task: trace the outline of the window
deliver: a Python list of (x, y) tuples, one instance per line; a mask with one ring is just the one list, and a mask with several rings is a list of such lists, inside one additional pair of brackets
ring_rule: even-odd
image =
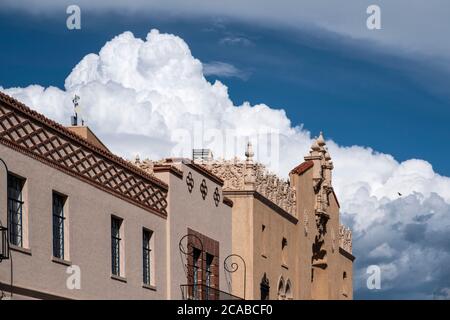
[(53, 252), (53, 256), (57, 258), (64, 259), (65, 252), (64, 251), (64, 222), (65, 218), (64, 213), (64, 206), (67, 197), (57, 193), (53, 192)]
[(199, 282), (200, 272), (200, 262), (201, 264), (200, 258), (201, 254), (201, 250), (194, 248), (193, 255), (193, 295), (195, 300), (199, 299), (199, 294), (198, 296), (199, 291), (198, 287), (200, 280)]
[(285, 292), (285, 299), (290, 300), (294, 299), (293, 298), (292, 294), (291, 283), (289, 279), (288, 279), (286, 283)]
[(278, 284), (278, 300), (285, 300), (285, 295), (284, 282), (283, 277), (281, 277)]
[(212, 287), (214, 287), (214, 283), (212, 281), (213, 273), (212, 269), (212, 265), (214, 258), (214, 256), (209, 254), (206, 254), (206, 266), (205, 270), (206, 276), (206, 290), (205, 295), (207, 300), (211, 299), (210, 298), (210, 292), (209, 288)]
[(23, 245), (23, 198), (22, 193), (25, 180), (13, 175), (8, 174), (7, 182), (8, 204), (7, 206), (8, 208), (9, 223), (10, 233), (9, 235), (11, 244), (22, 247)]
[(261, 240), (262, 246), (261, 253), (263, 257), (266, 257), (266, 250), (267, 234), (266, 227), (263, 223), (261, 230)]
[(269, 300), (270, 286), (269, 280), (267, 277), (266, 273), (264, 273), (263, 277), (260, 284), (260, 290), (261, 300)]
[(143, 283), (147, 285), (151, 285), (151, 280), (152, 282), (151, 275), (151, 244), (152, 232), (148, 230), (144, 229), (143, 232)]
[(288, 242), (286, 238), (283, 238), (282, 241), (282, 264), (285, 266), (287, 266), (287, 248)]
[(112, 216), (111, 221), (111, 246), (112, 268), (112, 274), (116, 276), (120, 276), (121, 272), (120, 263), (121, 265), (121, 241), (120, 232), (122, 223), (121, 219)]

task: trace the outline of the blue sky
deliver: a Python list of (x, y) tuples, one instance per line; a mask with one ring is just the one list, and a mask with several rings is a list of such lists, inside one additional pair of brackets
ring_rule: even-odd
[[(88, 53), (98, 53), (105, 43), (124, 31), (132, 31), (136, 37), (144, 39), (150, 29), (157, 28), (163, 33), (172, 33), (184, 39), (195, 57), (207, 65), (220, 67), (214, 73), (206, 76), (212, 83), (216, 78), (228, 86), (230, 98), (236, 106), (247, 100), (252, 104), (265, 103), (273, 108), (284, 109), (293, 126), (302, 125), (315, 136), (321, 130), (341, 146), (364, 146), (393, 156), (400, 162), (410, 159), (425, 159), (441, 176), (450, 176), (449, 148), (450, 128), (449, 53), (445, 44), (433, 47), (418, 30), (409, 50), (402, 44), (397, 47), (391, 43), (402, 43), (403, 35), (389, 38), (389, 26), (395, 34), (395, 24), (391, 23), (381, 36), (387, 39), (385, 43), (369, 36), (357, 37), (361, 32), (350, 33), (345, 29), (335, 32), (308, 22), (300, 25), (255, 19), (231, 14), (222, 15), (214, 11), (207, 15), (173, 14), (168, 11), (154, 12), (142, 11), (119, 14), (113, 10), (82, 10), (82, 30), (70, 31), (65, 28), (67, 16), (63, 10), (47, 9), (37, 12), (32, 10), (0, 8), (0, 86), (4, 88), (23, 87), (34, 84), (64, 88), (64, 81), (78, 62)], [(387, 256), (382, 259), (368, 251), (386, 247), (372, 239), (392, 238), (388, 252), (410, 248), (429, 253), (429, 243), (444, 244), (444, 249), (448, 250), (450, 205), (437, 196), (431, 195), (424, 204), (418, 200), (422, 196), (413, 192), (407, 197), (387, 203), (380, 200), (376, 208), (384, 212), (385, 225), (378, 222), (360, 234), (355, 233), (356, 269), (361, 271), (355, 281), (359, 281), (367, 264), (386, 261), (401, 268), (400, 263)], [(415, 283), (408, 275), (395, 280), (397, 285), (378, 295), (363, 289), (356, 290), (356, 298), (424, 298), (450, 287), (448, 271), (443, 267), (442, 261), (449, 262), (450, 255), (443, 255), (443, 260), (436, 261), (434, 281)], [(442, 231), (432, 233), (433, 221), (428, 224), (418, 218), (430, 212), (442, 221)], [(408, 231), (424, 223), (423, 238), (412, 237)], [(357, 222), (349, 210), (344, 221), (353, 227)], [(394, 221), (400, 211), (410, 220)], [(369, 198), (365, 208), (372, 204)], [(227, 72), (219, 72), (223, 66)]]
[[(391, 154), (400, 161), (412, 158), (427, 159), (438, 173), (450, 176), (449, 148), (442, 147), (442, 139), (450, 136), (450, 128), (447, 124), (450, 117), (450, 95), (447, 89), (450, 74), (442, 70), (433, 61), (396, 54), (394, 50), (381, 50), (369, 41), (351, 39), (347, 37), (320, 30), (284, 28), (275, 26), (269, 27), (237, 21), (227, 18), (188, 19), (177, 17), (158, 17), (150, 15), (128, 15), (84, 13), (82, 30), (70, 31), (64, 28), (66, 15), (30, 15), (25, 13), (8, 11), (0, 13), (0, 35), (4, 49), (0, 51), (0, 85), (4, 87), (23, 86), (36, 83), (46, 86), (52, 85), (62, 88), (66, 77), (81, 58), (88, 53), (97, 52), (107, 40), (124, 31), (129, 30), (139, 37), (144, 37), (151, 28), (178, 35), (188, 43), (194, 56), (206, 63), (219, 61), (233, 65), (243, 73), (243, 77), (222, 77), (218, 75), (209, 76), (210, 81), (218, 78), (229, 87), (230, 96), (234, 102), (248, 101), (254, 104), (263, 102), (273, 107), (285, 109), (294, 126), (302, 124), (315, 134), (325, 129), (327, 136), (343, 145), (360, 145), (369, 146), (378, 151)], [(239, 39), (244, 41), (227, 42), (222, 39)]]

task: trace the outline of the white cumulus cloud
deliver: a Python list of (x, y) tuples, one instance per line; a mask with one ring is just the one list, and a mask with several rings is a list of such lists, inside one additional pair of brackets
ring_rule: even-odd
[[(142, 157), (160, 158), (175, 155), (190, 156), (191, 147), (211, 147), (216, 156), (242, 156), (246, 137), (257, 137), (261, 133), (276, 133), (276, 139), (268, 141), (276, 151), (276, 157), (261, 146), (264, 142), (259, 141), (259, 159), (268, 163), (269, 167), (284, 176), (303, 159), (312, 141), (310, 132), (300, 126), (293, 126), (283, 110), (274, 109), (264, 104), (252, 105), (247, 102), (235, 106), (228, 94), (228, 89), (221, 81), (209, 82), (205, 79), (204, 65), (192, 55), (187, 44), (177, 36), (152, 30), (143, 41), (129, 32), (122, 33), (105, 44), (98, 54), (87, 54), (74, 68), (65, 80), (65, 89), (32, 85), (25, 88), (12, 88), (0, 89), (56, 121), (67, 124), (73, 111), (72, 98), (77, 93), (81, 98), (82, 116), (90, 127), (102, 138), (112, 151), (128, 158), (138, 154)], [(376, 152), (370, 148), (359, 146), (343, 147), (332, 141), (326, 141), (335, 164), (334, 185), (340, 201), (343, 220), (353, 228), (356, 259), (355, 288), (365, 295), (369, 294), (364, 288), (365, 268), (370, 264), (379, 264), (386, 273), (384, 289), (425, 298), (450, 287), (449, 272), (439, 266), (450, 261), (450, 178), (438, 175), (427, 161), (414, 159), (399, 163), (390, 155)], [(416, 271), (414, 275), (409, 274), (411, 268)], [(417, 284), (412, 292), (409, 286)]]

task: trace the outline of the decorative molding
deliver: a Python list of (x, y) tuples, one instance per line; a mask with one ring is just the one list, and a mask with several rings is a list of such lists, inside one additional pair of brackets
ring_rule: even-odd
[(221, 178), (224, 182), (223, 191), (251, 190), (256, 191), (265, 198), (293, 216), (296, 216), (296, 194), (295, 189), (290, 186), (289, 182), (281, 179), (274, 174), (269, 172), (264, 165), (258, 163), (254, 163), (250, 160), (243, 161), (236, 158), (232, 160), (209, 160), (211, 161), (199, 160), (197, 163)]
[(192, 169), (196, 170), (198, 172), (220, 186), (224, 186), (224, 182), (222, 178), (219, 176), (215, 174), (211, 171), (204, 167), (193, 162), (194, 161), (186, 160), (188, 161), (183, 161), (184, 164)]
[(309, 222), (308, 213), (305, 208), (303, 215), (304, 228), (304, 232), (305, 236), (307, 236), (309, 231)]
[(355, 256), (354, 256), (350, 253), (340, 247), (339, 249), (339, 253), (350, 260), (351, 261), (353, 262), (355, 260)]
[(205, 200), (208, 193), (208, 188), (206, 182), (206, 181), (207, 180), (203, 179), (201, 184), (200, 185), (200, 190), (203, 200)]
[(192, 178), (192, 174), (193, 173), (189, 172), (186, 178), (186, 182), (188, 189), (189, 192), (191, 193), (193, 189), (195, 184), (194, 181), (193, 176)]
[(220, 196), (221, 198), (219, 191), (217, 187), (216, 187), (214, 192), (213, 197), (216, 207), (219, 205), (220, 201)]
[(223, 197), (223, 203), (228, 206), (232, 208), (234, 203), (233, 202), (232, 200), (227, 197)]
[(90, 184), (100, 189), (158, 215), (162, 217), (167, 217), (167, 195), (168, 187), (165, 183), (130, 164), (124, 160), (112, 154), (93, 145), (84, 139), (64, 127), (36, 112), (14, 99), (0, 92), (0, 143), (10, 148), (33, 158), (43, 163)]
[(253, 197), (269, 207), (276, 212), (281, 216), (289, 221), (294, 224), (298, 224), (298, 219), (294, 216), (269, 200), (258, 192), (253, 190), (224, 190), (223, 193), (227, 196), (253, 196)]
[(340, 225), (339, 230), (339, 247), (351, 254), (352, 252), (352, 232), (350, 229), (343, 225)]

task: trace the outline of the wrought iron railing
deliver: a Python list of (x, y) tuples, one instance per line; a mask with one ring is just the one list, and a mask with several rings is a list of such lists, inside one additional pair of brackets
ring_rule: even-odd
[(185, 300), (243, 300), (242, 298), (209, 286), (198, 284), (191, 284), (189, 285), (180, 285), (182, 293), (182, 299)]
[(9, 251), (8, 234), (8, 230), (7, 228), (0, 225), (0, 261), (9, 259)]

